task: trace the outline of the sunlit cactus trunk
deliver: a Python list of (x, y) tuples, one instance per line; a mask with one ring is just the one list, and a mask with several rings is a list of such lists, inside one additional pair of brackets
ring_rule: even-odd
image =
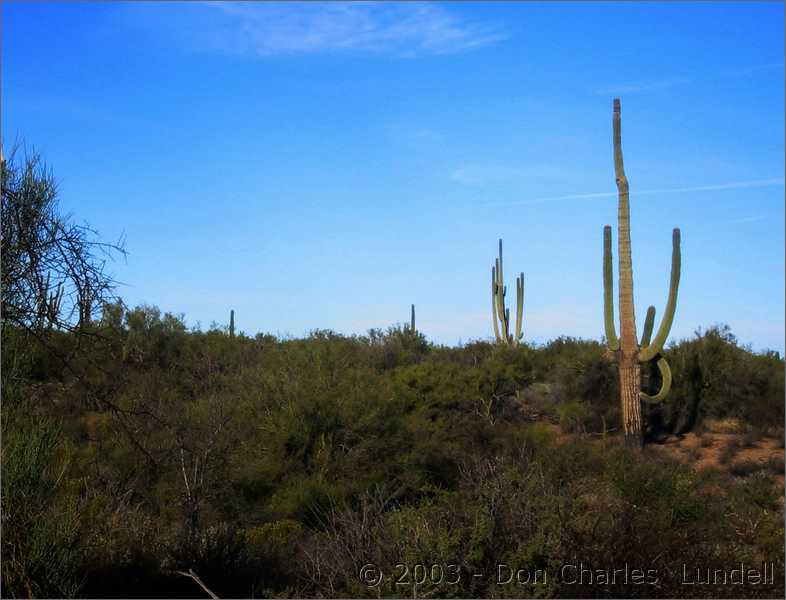
[(633, 291), (632, 256), (631, 249), (630, 224), (629, 186), (625, 174), (621, 146), (620, 100), (614, 100), (613, 133), (615, 175), (619, 198), (618, 209), (619, 294), (621, 339), (618, 357), (623, 424), (626, 444), (640, 447), (643, 442), (641, 427), (641, 415), (639, 395), (640, 389), (640, 371), (638, 361), (639, 344), (637, 340)]
[[(618, 363), (622, 417), (626, 445), (641, 447), (643, 442), (641, 402), (656, 403), (662, 401), (668, 393), (671, 383), (671, 373), (667, 362), (660, 354), (670, 331), (675, 311), (680, 272), (680, 233), (678, 228), (673, 233), (672, 268), (669, 295), (662, 323), (654, 340), (650, 342), (656, 309), (650, 305), (640, 345), (637, 339), (635, 318), (630, 230), (630, 212), (628, 180), (625, 176), (621, 143), (620, 99), (614, 99), (613, 138), (615, 174), (619, 197), (618, 215), (619, 289), (620, 336), (618, 340), (614, 324), (612, 255), (611, 250), (611, 226), (604, 227), (604, 262), (603, 269), (604, 291), (604, 319), (608, 350)], [(662, 380), (661, 390), (653, 397), (641, 392), (641, 364), (655, 360), (660, 371)]]

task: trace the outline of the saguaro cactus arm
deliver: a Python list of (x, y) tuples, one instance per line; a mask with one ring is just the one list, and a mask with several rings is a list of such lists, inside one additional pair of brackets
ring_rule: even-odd
[(672, 374), (668, 363), (664, 357), (660, 357), (657, 362), (657, 366), (660, 372), (662, 382), (661, 389), (653, 397), (643, 392), (640, 392), (640, 396), (641, 400), (649, 404), (656, 404), (664, 400), (670, 390), (672, 382)]
[(509, 343), (510, 339), (510, 332), (509, 311), (505, 306), (505, 298), (507, 291), (504, 281), (502, 271), (502, 255), (496, 261), (497, 268), (496, 269), (497, 276), (496, 285), (496, 294), (495, 298), (497, 304), (496, 309), (501, 325), (501, 337), (505, 343)]
[(498, 241), (498, 265), (497, 263), (498, 270), (497, 274), (500, 285), (503, 285), (503, 254), (502, 241), (501, 237)]
[(614, 321), (613, 278), (612, 256), (611, 243), (611, 226), (604, 226), (604, 233), (603, 279), (604, 291), (604, 323), (608, 349), (614, 351), (619, 350), (619, 342), (616, 331)]
[(502, 247), (502, 241), (500, 238), (499, 243), (499, 256), (496, 260), (496, 273), (497, 277), (496, 284), (496, 291), (497, 313), (502, 325), (501, 330), (501, 336), (507, 344), (510, 336), (509, 319), (509, 312), (505, 307), (505, 298), (507, 290), (504, 284)]
[(522, 272), (516, 281), (517, 285), (517, 306), (516, 321), (515, 340), (518, 341), (523, 337), (522, 328), (523, 310), (524, 288), (524, 276)]
[(497, 301), (497, 289), (496, 266), (492, 268), (492, 282), (491, 286), (492, 296), (492, 318), (496, 342), (501, 342), (501, 337), (498, 324)]
[(668, 336), (672, 325), (675, 311), (680, 277), (681, 263), (680, 240), (680, 230), (676, 227), (673, 231), (673, 239), (672, 262), (669, 293), (664, 315), (657, 333), (652, 343), (641, 349), (639, 356), (640, 362), (645, 362), (654, 358), (657, 354), (661, 352)]
[(654, 321), (656, 313), (656, 310), (654, 306), (649, 306), (645, 319), (644, 328), (641, 339), (640, 344), (641, 348), (647, 346), (650, 342), (651, 337), (654, 325)]

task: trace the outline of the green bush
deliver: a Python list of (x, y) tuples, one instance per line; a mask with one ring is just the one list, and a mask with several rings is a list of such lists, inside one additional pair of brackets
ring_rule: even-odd
[(587, 430), (587, 423), (591, 417), (592, 413), (589, 407), (579, 402), (574, 401), (561, 405), (557, 408), (560, 426), (563, 431), (571, 433), (585, 433)]
[(756, 469), (747, 473), (748, 477), (733, 488), (733, 495), (745, 502), (745, 503), (755, 505), (756, 507), (771, 510), (776, 510), (782, 506), (779, 499), (779, 486), (777, 486), (770, 476), (760, 471), (760, 469)]
[(79, 569), (81, 565), (81, 550), (79, 546), (80, 523), (76, 495), (62, 493), (67, 481), (71, 452), (63, 438), (61, 428), (51, 419), (34, 414), (35, 407), (23, 404), (14, 408), (4, 407), (2, 418), (2, 568), (4, 595), (15, 597), (73, 597), (82, 585)]
[(754, 353), (740, 346), (728, 326), (715, 326), (703, 332), (698, 330), (694, 339), (684, 340), (667, 350), (665, 354), (673, 372), (673, 388), (663, 407), (668, 430), (673, 433), (683, 433), (706, 417), (721, 419), (729, 417), (740, 418), (755, 426), (764, 427), (782, 424), (784, 419), (784, 376), (783, 359), (775, 352)]

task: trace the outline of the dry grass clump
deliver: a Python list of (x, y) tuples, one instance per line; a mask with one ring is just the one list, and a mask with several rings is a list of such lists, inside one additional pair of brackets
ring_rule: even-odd
[(736, 455), (740, 448), (740, 441), (736, 438), (731, 438), (725, 442), (718, 456), (718, 462), (723, 465), (728, 464), (735, 455)]
[(723, 419), (706, 419), (704, 423), (707, 431), (724, 434), (744, 433), (748, 430), (746, 426), (740, 419), (734, 418), (727, 418)]
[(785, 467), (784, 456), (780, 455), (781, 456), (771, 456), (766, 460), (765, 465), (767, 470), (773, 474), (778, 475), (784, 475)]
[(753, 427), (746, 431), (742, 437), (742, 443), (743, 447), (747, 448), (751, 448), (756, 446), (765, 436), (764, 431), (759, 428)]
[(702, 457), (702, 448), (701, 444), (696, 446), (693, 446), (688, 449), (687, 454), (689, 461), (694, 462), (698, 462)]

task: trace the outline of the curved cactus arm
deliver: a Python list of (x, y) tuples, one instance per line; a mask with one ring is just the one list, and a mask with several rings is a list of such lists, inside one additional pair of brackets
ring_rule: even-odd
[(615, 351), (619, 349), (619, 342), (615, 328), (614, 319), (613, 282), (612, 252), (611, 247), (611, 226), (604, 226), (604, 233), (603, 279), (604, 289), (604, 321), (608, 350)]
[(522, 330), (523, 314), (524, 284), (524, 276), (522, 272), (517, 280), (517, 303), (516, 326), (515, 340), (518, 342), (523, 336)]
[(504, 312), (504, 297), (506, 293), (504, 282), (503, 269), (502, 265), (501, 240), (500, 241), (500, 254), (496, 260), (497, 288), (497, 293), (498, 305), (497, 309), (501, 319)]
[(680, 240), (680, 230), (676, 227), (673, 231), (673, 240), (672, 263), (669, 294), (663, 318), (657, 333), (652, 343), (648, 345), (640, 351), (639, 358), (640, 362), (645, 362), (654, 358), (657, 354), (661, 352), (668, 336), (672, 325), (675, 311), (680, 277), (681, 263)]
[(640, 392), (640, 397), (643, 402), (650, 404), (657, 404), (664, 400), (670, 390), (672, 382), (672, 374), (668, 363), (664, 357), (660, 357), (657, 362), (657, 365), (661, 375), (662, 381), (661, 389), (653, 397), (643, 392)]
[(641, 347), (646, 347), (650, 342), (651, 337), (654, 325), (654, 321), (656, 313), (656, 310), (654, 306), (649, 306), (645, 319), (644, 327), (640, 344)]
[(498, 344), (501, 340), (498, 321), (497, 304), (497, 288), (496, 267), (492, 267), (492, 282), (491, 286), (492, 298), (492, 318), (496, 342), (497, 340)]

